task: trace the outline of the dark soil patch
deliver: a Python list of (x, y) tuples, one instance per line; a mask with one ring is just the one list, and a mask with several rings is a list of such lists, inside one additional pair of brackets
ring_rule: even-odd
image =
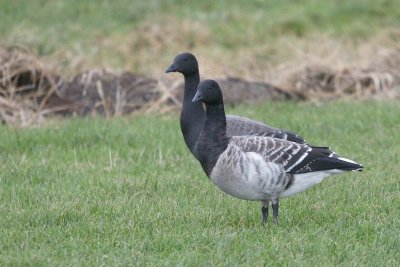
[[(238, 78), (230, 77), (226, 79), (217, 79), (223, 93), (224, 97), (224, 104), (233, 106), (244, 103), (252, 103), (262, 101), (271, 100), (276, 101), (295, 100), (299, 100), (299, 95), (287, 92), (282, 89), (267, 83), (259, 82), (248, 81)], [(184, 85), (183, 83), (177, 87), (173, 89), (173, 93), (181, 102), (183, 98)]]
[(64, 115), (71, 115), (84, 116), (96, 114), (102, 115), (107, 117), (128, 114), (145, 109), (149, 104), (157, 101), (161, 97), (157, 87), (157, 80), (127, 72), (119, 74), (103, 71), (87, 71), (77, 75), (72, 81), (64, 83), (59, 89), (59, 93), (62, 98), (69, 103), (68, 108), (59, 112)]

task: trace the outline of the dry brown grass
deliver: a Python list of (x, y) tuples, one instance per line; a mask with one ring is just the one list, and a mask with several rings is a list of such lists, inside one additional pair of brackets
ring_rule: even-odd
[(382, 33), (367, 42), (356, 43), (320, 38), (300, 49), (296, 48), (296, 56), (284, 65), (280, 66), (273, 72), (279, 85), (289, 91), (302, 95), (304, 99), (313, 101), (332, 100), (342, 98), (367, 99), (400, 99), (400, 31), (394, 30)]
[(46, 104), (51, 97), (56, 97), (56, 90), (62, 79), (52, 71), (52, 67), (49, 63), (39, 59), (27, 49), (19, 47), (9, 47), (0, 50), (0, 121), (23, 127), (42, 122), (45, 114), (51, 113), (63, 107), (59, 106), (51, 108), (45, 108)]
[(391, 73), (372, 70), (372, 69), (345, 68), (335, 70), (325, 65), (312, 65), (302, 67), (301, 69), (290, 74), (286, 82), (287, 86), (285, 88), (302, 96), (303, 99), (309, 100), (317, 102), (323, 100), (330, 100), (346, 98), (362, 99), (381, 98), (399, 98), (400, 94), (399, 90), (395, 88), (394, 77)]
[(93, 69), (79, 73), (69, 81), (55, 71), (54, 62), (48, 59), (40, 58), (27, 49), (19, 47), (8, 47), (0, 50), (0, 121), (18, 127), (25, 127), (42, 123), (47, 115), (54, 114), (66, 116), (72, 115), (83, 116), (99, 114), (108, 118), (128, 114), (137, 114), (153, 112), (163, 113), (180, 106), (180, 102), (172, 94), (170, 88), (178, 86), (171, 84), (167, 87), (162, 81), (129, 72), (118, 72), (110, 70), (103, 70)]

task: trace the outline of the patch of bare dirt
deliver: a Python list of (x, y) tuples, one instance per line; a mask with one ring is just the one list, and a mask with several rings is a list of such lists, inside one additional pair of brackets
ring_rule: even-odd
[[(219, 79), (215, 80), (219, 83), (224, 96), (224, 104), (233, 106), (244, 103), (251, 103), (269, 100), (276, 101), (294, 100), (298, 100), (300, 96), (296, 94), (288, 92), (271, 84), (263, 82), (249, 81), (240, 78), (230, 77), (224, 79)], [(172, 89), (172, 93), (180, 102), (183, 99), (184, 85), (185, 84), (181, 83), (179, 85)]]
[(157, 85), (157, 80), (127, 72), (119, 74), (102, 70), (91, 70), (79, 74), (71, 81), (65, 83), (60, 86), (59, 91), (60, 96), (69, 103), (68, 108), (60, 112), (64, 115), (71, 115), (84, 116), (97, 114), (109, 117), (114, 116), (118, 116), (148, 109), (150, 104), (158, 101), (161, 95)]

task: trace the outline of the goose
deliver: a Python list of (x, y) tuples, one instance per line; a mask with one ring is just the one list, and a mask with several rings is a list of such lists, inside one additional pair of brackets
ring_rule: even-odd
[(268, 206), (272, 206), (274, 224), (278, 224), (279, 199), (291, 196), (301, 192), (319, 183), (328, 176), (349, 171), (360, 171), (364, 167), (352, 160), (338, 156), (329, 147), (318, 147), (266, 136), (228, 136), (226, 131), (227, 123), (224, 108), (222, 92), (217, 82), (213, 80), (204, 80), (198, 86), (197, 92), (193, 98), (193, 103), (205, 103), (205, 121), (194, 149), (199, 158), (200, 163), (205, 173), (220, 190), (234, 197), (246, 200), (261, 201), (262, 220), (265, 225), (268, 215)]
[[(166, 69), (165, 73), (178, 72), (184, 75), (184, 92), (183, 103), (180, 116), (180, 125), (184, 140), (191, 153), (197, 158), (194, 148), (205, 119), (205, 110), (200, 102), (193, 103), (192, 99), (196, 93), (197, 87), (200, 81), (199, 69), (196, 57), (190, 53), (186, 52), (177, 55), (174, 59), (173, 63)], [(230, 136), (255, 135), (260, 136), (268, 136), (282, 139), (286, 139), (301, 144), (305, 143), (305, 139), (296, 134), (283, 130), (274, 128), (260, 122), (243, 117), (238, 116), (228, 115), (226, 119), (227, 121), (227, 135)]]

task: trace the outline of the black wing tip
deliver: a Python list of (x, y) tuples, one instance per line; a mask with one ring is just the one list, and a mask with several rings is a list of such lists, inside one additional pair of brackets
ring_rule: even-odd
[(337, 168), (345, 171), (356, 171), (358, 172), (363, 171), (363, 167), (357, 166), (349, 166), (345, 167)]
[(364, 166), (360, 164), (357, 163), (358, 167), (358, 168), (351, 171), (356, 171), (360, 172), (363, 171)]
[(363, 171), (361, 170), (365, 167), (364, 166), (354, 161), (344, 158), (339, 157), (337, 158), (343, 165), (343, 170), (354, 171)]
[(363, 167), (362, 165), (350, 160), (333, 156), (327, 156), (320, 158), (313, 161), (308, 164), (297, 170), (295, 170), (295, 173), (301, 173), (321, 171), (335, 170), (350, 171), (362, 171)]

